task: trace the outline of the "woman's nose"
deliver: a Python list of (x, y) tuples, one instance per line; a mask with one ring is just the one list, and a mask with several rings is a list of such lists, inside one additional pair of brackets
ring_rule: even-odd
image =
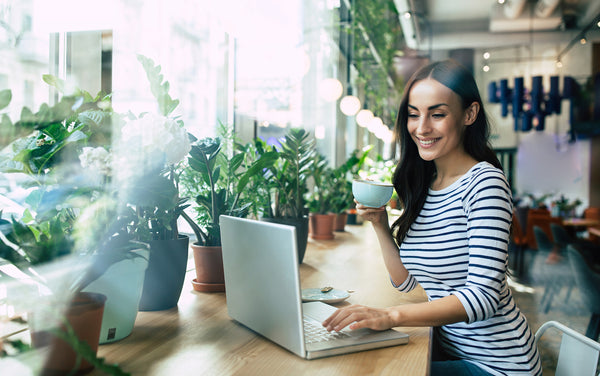
[(419, 120), (417, 128), (417, 134), (422, 135), (426, 135), (430, 133), (432, 129), (430, 122), (428, 121), (427, 117), (421, 117)]

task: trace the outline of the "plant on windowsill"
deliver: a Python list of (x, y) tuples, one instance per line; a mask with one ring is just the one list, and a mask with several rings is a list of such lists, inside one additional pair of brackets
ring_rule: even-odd
[(192, 282), (195, 290), (205, 292), (216, 292), (225, 290), (222, 258), (219, 219), (221, 215), (244, 217), (250, 212), (250, 208), (255, 202), (252, 192), (248, 193), (245, 189), (252, 176), (260, 175), (265, 168), (269, 168), (278, 159), (278, 154), (274, 152), (264, 153), (258, 159), (250, 161), (247, 157), (246, 148), (238, 142), (232, 129), (221, 125), (219, 137), (202, 139), (193, 144), (188, 157), (187, 166), (182, 170), (181, 181), (182, 191), (194, 199), (195, 220), (183, 211), (183, 216), (192, 228), (198, 241), (192, 245), (196, 269), (196, 279)]
[(260, 208), (255, 211), (262, 220), (295, 226), (297, 230), (298, 251), (299, 263), (302, 263), (307, 244), (308, 234), (308, 208), (304, 198), (308, 190), (307, 183), (311, 173), (311, 168), (316, 150), (316, 141), (309, 133), (302, 129), (291, 128), (279, 141), (279, 145), (270, 146), (260, 139), (255, 139), (249, 154), (255, 158), (261, 158), (264, 154), (276, 152), (279, 157), (273, 164), (263, 170), (261, 174), (252, 175), (250, 189), (257, 197)]
[(334, 231), (344, 231), (347, 220), (347, 214), (348, 210), (354, 207), (352, 188), (352, 179), (358, 176), (358, 172), (364, 164), (369, 152), (373, 146), (369, 145), (361, 151), (355, 149), (346, 161), (332, 171), (332, 187), (331, 212), (336, 213), (336, 218), (334, 226)]
[(334, 239), (333, 229), (334, 230), (335, 215), (332, 211), (334, 196), (333, 188), (334, 182), (334, 170), (328, 166), (328, 162), (323, 155), (317, 153), (311, 166), (312, 190), (307, 195), (307, 200), (309, 211), (309, 220), (310, 236), (314, 239), (323, 240)]
[[(29, 193), (23, 203), (24, 209), (22, 217), (0, 218), (0, 257), (12, 265), (10, 276), (5, 272), (0, 272), (3, 281), (20, 288), (19, 305), (25, 310), (32, 310), (36, 321), (29, 320), (34, 347), (52, 343), (50, 354), (42, 364), (45, 369), (56, 369), (60, 367), (87, 369), (95, 367), (111, 374), (123, 374), (119, 367), (106, 364), (96, 356), (101, 319), (106, 297), (98, 294), (82, 293), (84, 289), (99, 279), (111, 265), (121, 260), (135, 256), (130, 251), (140, 246), (130, 243), (121, 223), (115, 222), (114, 202), (102, 181), (88, 180), (77, 166), (80, 151), (83, 146), (101, 144), (110, 138), (110, 125), (113, 114), (110, 105), (110, 97), (102, 95), (93, 98), (89, 93), (76, 89), (73, 93), (65, 94), (55, 106), (42, 105), (36, 114), (27, 108), (22, 109), (20, 119), (14, 125), (6, 113), (2, 117), (2, 143), (7, 145), (0, 154), (0, 169), (6, 178), (17, 176)], [(86, 323), (80, 328), (69, 320), (70, 312), (83, 309), (82, 298), (93, 298), (89, 305), (98, 319), (96, 324)], [(44, 81), (60, 90), (64, 90), (65, 83), (52, 76), (44, 76)], [(94, 212), (95, 231), (90, 235), (86, 230), (85, 216), (89, 218), (90, 212)], [(11, 99), (10, 92), (4, 91), (0, 96), (3, 100), (0, 109), (7, 107)], [(94, 329), (91, 339), (79, 331), (85, 329)], [(72, 360), (56, 359), (69, 354), (73, 355)], [(47, 321), (40, 319), (43, 314)]]
[(161, 73), (161, 67), (155, 65), (152, 59), (138, 54), (137, 59), (141, 63), (150, 84), (151, 93), (156, 99), (157, 111), (144, 113), (136, 116), (130, 112), (124, 120), (124, 124), (119, 128), (113, 153), (114, 179), (120, 188), (121, 216), (132, 219), (128, 228), (138, 241), (147, 242), (149, 246), (149, 257), (139, 309), (143, 311), (165, 310), (176, 306), (182, 290), (186, 269), (188, 256), (189, 236), (179, 234), (177, 222), (186, 206), (186, 199), (179, 196), (179, 176), (177, 172), (178, 165), (187, 155), (191, 147), (190, 140), (194, 138), (184, 128), (183, 121), (173, 114), (180, 100), (172, 99), (169, 94), (170, 86)]

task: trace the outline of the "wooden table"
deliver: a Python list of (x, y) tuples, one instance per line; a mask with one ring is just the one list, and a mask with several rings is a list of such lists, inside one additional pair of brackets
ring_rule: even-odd
[[(139, 313), (132, 334), (119, 342), (100, 346), (99, 355), (105, 357), (107, 362), (120, 364), (123, 370), (134, 375), (195, 375), (345, 375), (427, 375), (429, 366), (431, 329), (427, 327), (413, 328), (404, 327), (399, 329), (410, 334), (409, 344), (314, 360), (304, 360), (247, 329), (231, 320), (227, 314), (225, 293), (201, 293), (193, 291), (191, 281), (195, 276), (191, 259), (184, 288), (177, 308), (165, 311)], [(334, 240), (318, 241), (310, 239), (304, 261), (300, 268), (302, 288), (329, 286), (354, 291), (344, 304), (356, 303), (379, 307), (425, 301), (427, 297), (420, 288), (408, 294), (398, 293), (391, 285), (380, 255), (377, 241), (369, 224), (354, 226), (346, 226), (346, 232), (336, 232)], [(91, 375), (101, 375), (97, 370)]]
[(583, 218), (565, 218), (562, 222), (563, 226), (582, 227), (588, 227), (600, 225), (600, 221), (596, 220), (597, 219)]

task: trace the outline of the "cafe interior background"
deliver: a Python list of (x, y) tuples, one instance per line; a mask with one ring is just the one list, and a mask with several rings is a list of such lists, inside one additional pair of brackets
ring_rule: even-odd
[[(600, 72), (600, 2), (592, 0), (487, 0), (483, 1), (407, 0), (237, 0), (209, 1), (181, 0), (116, 0), (90, 1), (0, 0), (0, 90), (11, 89), (12, 101), (1, 112), (17, 120), (23, 107), (38, 109), (42, 103), (55, 103), (59, 96), (41, 77), (49, 73), (91, 93), (111, 93), (114, 111), (139, 113), (154, 110), (155, 103), (136, 55), (149, 57), (162, 68), (162, 73), (170, 83), (170, 94), (181, 101), (176, 111), (190, 133), (199, 138), (216, 136), (219, 123), (231, 126), (244, 143), (256, 137), (274, 141), (291, 128), (303, 128), (315, 137), (318, 151), (335, 167), (344, 162), (353, 150), (373, 145), (372, 153), (391, 161), (399, 155), (390, 133), (405, 81), (418, 66), (437, 59), (454, 58), (473, 71), (493, 126), (491, 141), (501, 159), (518, 203), (528, 205), (537, 197), (548, 195), (548, 201), (561, 195), (570, 200), (582, 201), (573, 214), (580, 217), (588, 206), (600, 206), (600, 83), (592, 78)], [(19, 212), (25, 193), (14, 180), (0, 178), (4, 217)], [(582, 96), (571, 93), (592, 94), (586, 111), (577, 108)], [(520, 81), (524, 87), (522, 102), (513, 102)], [(553, 100), (553, 109), (534, 103), (539, 98)], [(0, 317), (10, 315), (9, 309), (0, 302)], [(0, 300), (6, 292), (0, 284)]]

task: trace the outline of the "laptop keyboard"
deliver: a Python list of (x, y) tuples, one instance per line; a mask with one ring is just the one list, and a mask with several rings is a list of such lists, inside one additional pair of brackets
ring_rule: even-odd
[(334, 332), (336, 331), (329, 332), (319, 323), (312, 321), (308, 320), (304, 317), (304, 322), (305, 344), (327, 341), (349, 337), (351, 337), (347, 334), (342, 332)]

